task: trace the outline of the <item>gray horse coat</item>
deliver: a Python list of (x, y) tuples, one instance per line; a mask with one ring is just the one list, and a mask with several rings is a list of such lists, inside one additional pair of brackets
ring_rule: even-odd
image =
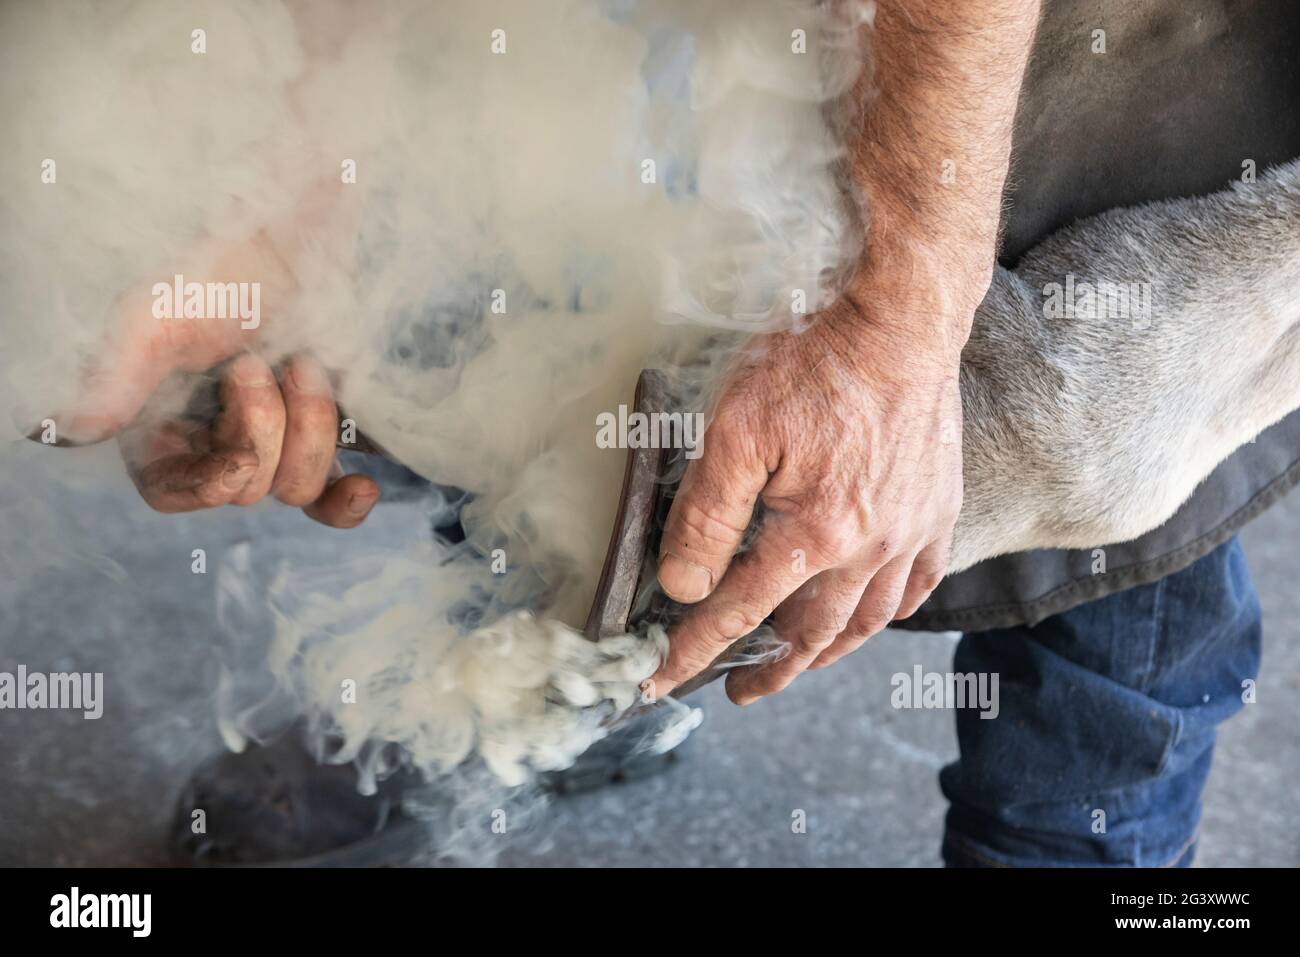
[[(1002, 261), (1015, 271), (999, 270), (963, 358), (967, 502), (959, 524), (954, 569), (969, 563), (962, 558), (1014, 550), (949, 576), (904, 628), (977, 630), (1032, 623), (1081, 603), (1174, 573), (1228, 538), (1300, 481), (1300, 412), (1290, 412), (1249, 442), (1249, 423), (1237, 421), (1242, 444), (1198, 483), (1202, 440), (1215, 434), (1205, 404), (1188, 409), (1200, 392), (1179, 392), (1179, 364), (1242, 359), (1234, 369), (1236, 410), (1266, 414), (1299, 381), (1300, 366), (1267, 362), (1292, 341), (1268, 342), (1268, 320), (1232, 313), (1290, 282), (1293, 305), (1300, 296), (1294, 277), (1268, 272), (1272, 268), (1295, 268), (1300, 229), (1295, 203), (1275, 210), (1278, 235), (1251, 221), (1241, 189), (1202, 202), (1190, 201), (1103, 216), (1034, 246), (1058, 228), (1111, 208), (1214, 193), (1256, 171), (1264, 188), (1266, 168), (1300, 154), (1300, 7), (1266, 0), (1179, 0), (1138, 4), (1117, 0), (1047, 0), (1018, 116)], [(1133, 511), (1144, 489), (1119, 488), (1157, 465), (1133, 448), (1127, 464), (1077, 460), (1053, 438), (1081, 429), (1104, 433), (1107, 414), (1142, 416), (1144, 405), (1153, 429), (1185, 428), (1186, 443), (1151, 435), (1163, 467), (1177, 469), (1197, 487), (1176, 512), (1153, 528)], [(1065, 320), (1044, 317), (1045, 286), (1075, 282), (1151, 283), (1153, 299), (1149, 322), (1138, 315)], [(1024, 380), (1009, 389), (996, 370), (1015, 371), (1007, 360), (985, 361), (1009, 323), (1029, 323), (1016, 334), (1043, 337), (1038, 369), (1023, 369)], [(1110, 512), (1085, 505), (1079, 531), (1039, 529), (1038, 539), (1091, 546), (1074, 550), (1034, 547), (1034, 517), (1085, 496), (1088, 481)], [(1008, 441), (1018, 442), (1021, 489), (984, 453)], [(1038, 409), (980, 410), (985, 398), (1002, 404), (1014, 393), (1026, 401), (1036, 380)], [(1116, 336), (1134, 337), (1119, 343), (1120, 364), (1104, 365)], [(1008, 519), (999, 503), (1016, 502), (1024, 514)], [(1206, 242), (1220, 244), (1220, 259), (1200, 256)], [(974, 540), (994, 533), (1008, 536), (1000, 546)], [(1202, 236), (1183, 228), (1190, 218)]]

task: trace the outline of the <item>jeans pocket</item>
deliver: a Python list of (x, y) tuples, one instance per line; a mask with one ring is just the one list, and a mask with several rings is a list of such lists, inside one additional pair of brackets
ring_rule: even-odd
[(1016, 654), (999, 654), (999, 716), (985, 721), (975, 711), (957, 713), (961, 759), (945, 777), (945, 790), (954, 789), (956, 798), (987, 809), (1014, 814), (1015, 805), (1052, 801), (1075, 802), (1096, 794), (1130, 787), (1159, 777), (1168, 768), (1183, 734), (1184, 720), (1181, 709), (1165, 705), (1132, 688), (1083, 667), (1034, 642), (1008, 636), (1003, 640), (1022, 643)]

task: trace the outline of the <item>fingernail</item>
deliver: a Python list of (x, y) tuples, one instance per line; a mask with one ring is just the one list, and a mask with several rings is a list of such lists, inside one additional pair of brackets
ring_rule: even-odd
[(245, 354), (231, 363), (228, 368), (228, 374), (235, 384), (245, 387), (255, 388), (272, 386), (276, 384), (275, 377), (265, 362), (251, 354)]
[(671, 553), (666, 553), (661, 556), (658, 575), (660, 583), (666, 593), (676, 601), (687, 603), (697, 602), (706, 597), (712, 589), (712, 576), (707, 568), (687, 561)]
[(324, 369), (315, 361), (299, 359), (292, 362), (289, 367), (289, 375), (295, 388), (302, 392), (309, 393), (327, 393), (331, 391), (329, 379)]
[(233, 373), (232, 377), (236, 385), (247, 388), (269, 388), (276, 385), (276, 381), (273, 376), (259, 370), (243, 371)]
[(375, 503), (378, 497), (376, 494), (367, 492), (353, 494), (349, 499), (347, 505), (347, 511), (354, 516), (362, 516), (368, 513)]
[(219, 480), (222, 488), (228, 491), (238, 491), (246, 486), (256, 466), (250, 463), (228, 462)]

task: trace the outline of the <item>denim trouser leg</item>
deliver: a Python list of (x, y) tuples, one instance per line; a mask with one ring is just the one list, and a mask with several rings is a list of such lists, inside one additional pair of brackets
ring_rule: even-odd
[(1235, 538), (1180, 572), (1152, 584), (1120, 592), (1027, 627), (968, 634), (958, 643), (954, 671), (998, 673), (999, 713), (989, 721), (972, 708), (957, 711), (960, 759), (940, 772), (941, 789), (950, 801), (943, 852), (949, 866), (1159, 866), (1191, 863), (1201, 811), (1200, 797), (1210, 766), (1217, 724), (1241, 709), (1258, 671), (1261, 633), (1259, 605), (1241, 547)]

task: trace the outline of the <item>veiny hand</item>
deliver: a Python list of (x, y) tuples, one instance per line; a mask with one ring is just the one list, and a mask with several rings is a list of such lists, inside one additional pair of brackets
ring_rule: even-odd
[[(245, 329), (237, 319), (159, 319), (152, 316), (150, 296), (144, 290), (121, 302), (122, 322), (83, 385), (72, 414), (53, 416), (59, 437), (71, 444), (83, 444), (117, 436), (127, 469), (145, 502), (162, 513), (176, 513), (233, 505), (251, 505), (271, 495), (322, 523), (343, 529), (360, 525), (380, 496), (379, 486), (367, 476), (335, 474), (335, 452), (339, 421), (329, 378), (319, 363), (308, 355), (295, 355), (275, 371), (256, 352), (258, 329)], [(203, 280), (260, 282), (264, 307), (287, 301), (297, 288), (284, 256), (286, 244), (263, 232), (212, 257)], [(201, 372), (225, 361), (218, 372), (221, 412), (209, 425), (140, 414), (155, 391), (174, 372)]]
[[(844, 298), (817, 318), (809, 330), (762, 337), (725, 385), (705, 435), (702, 456), (689, 465), (667, 521), (660, 554), (659, 581), (676, 601), (698, 602), (670, 633), (670, 652), (648, 691), (659, 698), (709, 665), (727, 646), (755, 629), (775, 610), (775, 631), (792, 647), (781, 660), (732, 671), (726, 684), (729, 698), (742, 705), (786, 687), (802, 670), (825, 666), (848, 654), (894, 619), (910, 616), (944, 576), (953, 529), (962, 502), (961, 407), (957, 376), (960, 346), (940, 345), (941, 337), (907, 331), (909, 324), (874, 321), (870, 306)], [(733, 558), (759, 498), (767, 508), (753, 548)]]

